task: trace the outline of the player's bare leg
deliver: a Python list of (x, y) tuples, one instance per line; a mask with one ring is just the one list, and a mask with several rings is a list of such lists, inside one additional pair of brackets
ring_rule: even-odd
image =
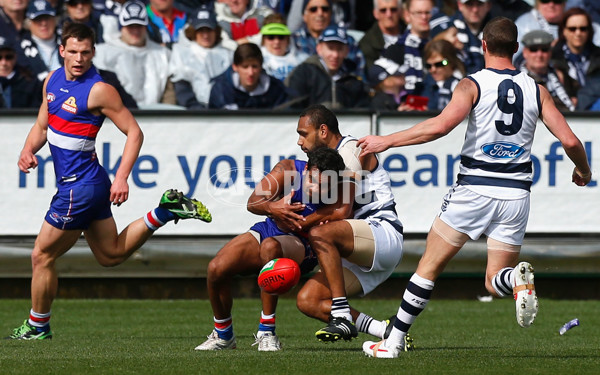
[(208, 264), (207, 289), (214, 316), (215, 328), (203, 343), (197, 346), (194, 350), (211, 350), (234, 349), (236, 344), (231, 315), (233, 300), (231, 292), (231, 283), (234, 276), (258, 272), (262, 266), (259, 254), (259, 242), (251, 233), (247, 232), (237, 236), (226, 244)]

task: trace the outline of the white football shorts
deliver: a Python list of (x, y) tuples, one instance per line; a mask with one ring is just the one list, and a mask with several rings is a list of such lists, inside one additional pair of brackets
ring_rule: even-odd
[(461, 185), (453, 185), (444, 198), (439, 218), (451, 227), (460, 232), (467, 234), (471, 239), (476, 240), (483, 234), (492, 239), (511, 245), (522, 245), (528, 221), (530, 206), (530, 195), (528, 194), (523, 198), (506, 200), (489, 197), (478, 194)]

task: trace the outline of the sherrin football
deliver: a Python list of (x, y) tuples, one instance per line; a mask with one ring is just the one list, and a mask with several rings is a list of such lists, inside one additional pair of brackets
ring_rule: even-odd
[(298, 283), (300, 278), (300, 269), (298, 265), (294, 260), (287, 258), (278, 258), (270, 261), (264, 265), (259, 274), (258, 279), (258, 284), (261, 289), (270, 294), (279, 295), (288, 291)]

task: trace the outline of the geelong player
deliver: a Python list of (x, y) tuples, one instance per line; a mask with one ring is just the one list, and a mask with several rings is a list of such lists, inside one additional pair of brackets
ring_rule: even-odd
[[(128, 200), (129, 190), (127, 179), (138, 156), (144, 136), (131, 113), (124, 107), (116, 90), (111, 86), (103, 82), (92, 63), (95, 36), (93, 30), (83, 24), (73, 23), (65, 27), (59, 51), (64, 60), (64, 66), (49, 74), (44, 84), (44, 98), (36, 121), (29, 133), (18, 162), (19, 169), (25, 173), (39, 164), (35, 155), (47, 142), (50, 148), (58, 187), (35, 243), (32, 255), (31, 311), (28, 319), (7, 338), (27, 340), (52, 338), (50, 327), (51, 305), (57, 293), (58, 280), (55, 265), (56, 260), (73, 246), (83, 233), (97, 261), (103, 266), (114, 266), (123, 262), (161, 226), (172, 220), (194, 218), (209, 222), (212, 216), (200, 202), (191, 200), (174, 190), (169, 190), (163, 194), (158, 207), (132, 223), (119, 234), (111, 212), (111, 203), (118, 206)], [(95, 139), (106, 116), (127, 136), (120, 164), (112, 184), (106, 171), (100, 166), (95, 151)]]
[[(487, 235), (488, 255), (485, 286), (491, 294), (498, 297), (514, 295), (516, 302), (516, 318), (520, 326), (527, 327), (534, 322), (538, 308), (532, 265), (526, 262), (517, 263), (528, 220), (532, 177), (531, 147), (538, 117), (561, 143), (567, 155), (575, 165), (571, 180), (578, 186), (584, 186), (591, 181), (591, 171), (584, 148), (554, 104), (547, 90), (512, 65), (512, 56), (518, 50), (517, 29), (513, 21), (506, 18), (495, 18), (486, 25), (483, 31), (483, 48), (486, 68), (462, 80), (458, 85), (448, 106), (436, 117), (422, 122), (407, 130), (382, 137), (368, 136), (358, 140), (364, 155), (383, 151), (389, 148), (430, 142), (447, 134), (469, 116), (467, 131), (461, 154), (460, 170), (457, 182), (445, 197), (441, 211), (434, 221), (427, 239), (426, 249), (404, 293), (393, 328), (388, 338), (378, 343), (368, 341), (363, 344), (363, 350), (367, 355), (382, 358), (396, 358), (403, 349), (403, 339), (417, 317), (427, 305), (436, 279), (450, 260), (462, 247), (469, 238), (476, 239), (482, 234)], [(497, 158), (490, 150), (506, 149), (511, 157)]]
[[(247, 209), (254, 214), (269, 216), (266, 220), (254, 224), (249, 231), (237, 236), (226, 244), (211, 261), (208, 267), (207, 288), (214, 315), (214, 329), (204, 342), (194, 349), (204, 351), (234, 349), (237, 345), (236, 338), (233, 330), (231, 284), (232, 279), (235, 275), (256, 273), (270, 260), (281, 257), (291, 258), (299, 264), (303, 274), (311, 271), (317, 265), (317, 260), (309, 246), (304, 232), (298, 227), (288, 228), (288, 224), (300, 221), (306, 226), (317, 225), (321, 221), (334, 220), (337, 202), (326, 205), (321, 202), (321, 198), (331, 196), (333, 200), (338, 194), (338, 178), (345, 168), (344, 160), (335, 150), (323, 147), (308, 153), (308, 162), (288, 159), (280, 161), (259, 183), (248, 200)], [(275, 332), (275, 311), (278, 297), (262, 292), (262, 310), (256, 341), (259, 351), (277, 351), (281, 349), (281, 344)], [(321, 188), (328, 187), (329, 194)]]

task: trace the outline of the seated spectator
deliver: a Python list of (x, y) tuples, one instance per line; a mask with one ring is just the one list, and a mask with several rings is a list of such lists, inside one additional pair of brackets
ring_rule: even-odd
[(232, 66), (222, 74), (216, 77), (210, 93), (209, 108), (237, 110), (238, 109), (258, 109), (273, 108), (285, 102), (287, 98), (285, 87), (281, 81), (265, 73), (262, 68), (263, 60), (260, 47), (253, 43), (239, 45), (234, 54)]
[(574, 100), (567, 93), (554, 69), (550, 64), (551, 46), (553, 39), (552, 35), (542, 30), (534, 30), (524, 35), (522, 39), (523, 49), (523, 61), (517, 68), (525, 72), (535, 80), (539, 84), (545, 87), (549, 92), (558, 109), (562, 111), (572, 111), (575, 109)]
[(586, 77), (593, 75), (600, 70), (600, 48), (592, 43), (594, 31), (591, 25), (591, 21), (590, 17), (586, 11), (580, 8), (572, 8), (565, 12), (564, 17), (559, 26), (559, 39), (552, 49), (551, 64), (558, 72), (562, 82), (566, 90), (570, 97), (576, 97), (580, 88), (585, 87), (586, 83)]
[(391, 45), (396, 43), (404, 31), (407, 26), (401, 21), (402, 5), (402, 0), (373, 0), (374, 7), (373, 10), (373, 15), (376, 21), (365, 34), (358, 44), (365, 58), (365, 62), (367, 71), (381, 55), (382, 51)]
[(270, 7), (258, 6), (259, 0), (223, 0), (225, 1), (215, 3), (215, 9), (217, 16), (217, 20), (222, 29), (222, 39), (225, 47), (235, 50), (239, 44), (250, 42), (260, 45), (260, 30), (264, 22), (264, 18), (273, 12)]
[[(26, 15), (26, 11), (28, 7), (28, 1), (10, 1), (2, 0), (0, 3), (0, 36), (4, 37), (8, 41), (13, 44), (16, 48), (24, 36), (28, 35), (28, 31), (25, 25)], [(21, 54), (18, 57), (18, 63), (22, 65)]]
[(28, 69), (42, 82), (50, 71), (60, 68), (62, 64), (62, 59), (59, 52), (60, 38), (57, 34), (57, 26), (56, 11), (47, 0), (37, 0), (31, 2), (28, 8), (27, 13), (28, 24), (31, 34), (30, 36), (24, 37), (20, 44), (22, 51), (26, 58), (24, 67)]
[(99, 18), (99, 14), (93, 12), (92, 0), (65, 0), (66, 6), (66, 13), (61, 20), (59, 25), (59, 36), (62, 32), (61, 31), (64, 24), (70, 22), (82, 23), (88, 26), (94, 30), (96, 34), (96, 43), (104, 43), (103, 34), (103, 28)]
[[(534, 30), (542, 30), (551, 34), (555, 40), (559, 38), (558, 25), (563, 17), (565, 10), (565, 0), (536, 0), (532, 10), (520, 16), (515, 22), (520, 36)], [(521, 53), (523, 48), (522, 44), (520, 42), (519, 50), (514, 56), (515, 61)]]
[(317, 47), (317, 54), (310, 57), (304, 62), (297, 66), (290, 74), (285, 81), (293, 101), (292, 107), (303, 108), (313, 104), (322, 104), (333, 109), (342, 108), (368, 108), (370, 104), (366, 86), (360, 78), (352, 73), (355, 69), (355, 63), (347, 57), (349, 49), (349, 40), (344, 29), (331, 25), (321, 33)]
[(120, 37), (118, 17), (123, 5), (128, 0), (93, 0), (92, 4), (94, 13), (98, 15), (99, 20), (103, 33), (102, 38), (104, 41)]
[(146, 8), (149, 21), (147, 26), (149, 38), (155, 42), (165, 46), (170, 49), (172, 44), (178, 41), (180, 32), (185, 26), (187, 21), (187, 17), (186, 13), (174, 7), (174, 0), (150, 0)]
[(155, 107), (161, 102), (167, 86), (169, 67), (169, 50), (165, 47), (158, 44), (149, 39), (147, 35), (148, 18), (144, 4), (136, 0), (126, 2), (119, 16), (119, 21), (121, 28), (121, 35), (119, 39), (111, 40), (96, 46), (96, 54), (93, 61), (98, 68), (114, 72), (125, 89), (135, 100), (140, 108), (148, 108)]
[[(317, 53), (316, 48), (320, 35), (328, 26), (332, 24), (332, 5), (331, 0), (303, 0), (303, 7), (302, 18), (304, 22), (303, 26), (292, 35), (292, 42), (298, 50), (310, 56)], [(363, 54), (354, 38), (346, 34), (348, 42), (349, 50), (347, 58), (353, 61), (356, 65), (356, 69), (353, 73), (361, 77), (365, 77), (365, 62)]]
[(42, 91), (43, 83), (35, 78), (26, 70), (17, 66), (17, 60), (16, 51), (12, 44), (4, 37), (0, 35), (0, 101), (1, 103), (0, 108), (35, 108), (39, 107), (42, 101)]
[(190, 109), (198, 109), (207, 108), (212, 85), (211, 80), (221, 74), (231, 66), (233, 53), (221, 45), (220, 34), (220, 28), (217, 23), (214, 11), (207, 7), (200, 7), (191, 18), (191, 25), (185, 29), (185, 37), (181, 37), (178, 42), (173, 45), (169, 69), (169, 74), (174, 85), (177, 104)]
[[(578, 7), (586, 10), (594, 23), (600, 23), (600, 2), (596, 0), (567, 0), (566, 5), (566, 10), (576, 7)], [(594, 42), (596, 45), (600, 45), (600, 43), (595, 40)]]
[[(357, 21), (354, 6), (353, 8), (352, 0), (328, 0), (332, 16), (331, 23), (344, 28), (354, 28)], [(302, 28), (302, 16), (307, 5), (308, 0), (292, 0), (292, 1), (287, 18), (287, 25), (293, 33)], [(358, 0), (356, 2), (365, 2), (370, 0)]]
[(262, 45), (261, 49), (264, 60), (263, 67), (268, 74), (282, 81), (284, 80), (295, 67), (307, 59), (309, 56), (301, 52), (298, 52), (290, 42), (290, 37), (291, 33), (287, 26), (281, 23), (268, 23), (261, 29), (262, 41)]
[[(407, 67), (404, 63), (404, 54), (397, 49), (385, 49), (381, 58), (387, 60), (387, 64), (374, 64), (369, 71), (369, 81), (374, 90), (373, 96), (371, 100), (371, 107), (373, 110), (394, 111), (402, 111), (410, 109), (405, 104), (407, 92), (405, 89), (405, 79), (404, 74)], [(392, 55), (397, 53), (397, 56)]]
[(466, 71), (469, 74), (474, 73), (484, 68), (484, 63), (482, 45), (481, 41), (483, 28), (491, 18), (490, 13), (491, 3), (487, 0), (458, 0), (458, 12), (449, 19), (448, 23), (439, 23), (432, 31), (432, 37), (434, 37), (440, 32), (452, 26), (456, 27), (458, 32), (456, 37), (464, 44), (461, 54)]
[(429, 98), (427, 108), (428, 110), (437, 111), (441, 110), (446, 107), (452, 97), (453, 92), (459, 82), (465, 76), (465, 69), (462, 61), (458, 58), (457, 51), (451, 43), (445, 40), (432, 40), (425, 46), (424, 53), (425, 69), (429, 72), (424, 81), (424, 91), (422, 95)]
[(409, 95), (421, 95), (423, 88), (423, 80), (424, 76), (422, 56), (423, 49), (425, 45), (429, 40), (430, 28), (429, 23), (433, 6), (433, 0), (406, 0), (405, 18), (409, 27), (397, 42), (386, 49), (383, 53), (381, 58), (374, 62), (374, 66), (378, 66), (385, 69), (388, 64), (395, 64), (404, 66), (403, 70), (405, 79), (405, 89)]

